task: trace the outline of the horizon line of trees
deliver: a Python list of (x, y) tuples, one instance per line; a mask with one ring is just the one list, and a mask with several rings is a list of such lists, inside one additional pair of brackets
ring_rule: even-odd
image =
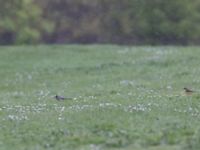
[(200, 36), (200, 0), (170, 0), (166, 1), (162, 0), (108, 0), (41, 0), (7, 0), (5, 1), (0, 1), (0, 44), (26, 44), (49, 43), (106, 43), (129, 44), (179, 44), (183, 45), (192, 44), (199, 44)]

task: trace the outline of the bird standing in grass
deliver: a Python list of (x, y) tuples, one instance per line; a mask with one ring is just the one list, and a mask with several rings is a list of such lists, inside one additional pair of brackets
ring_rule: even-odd
[(185, 94), (190, 95), (194, 93), (194, 91), (185, 87), (183, 88), (185, 92)]
[(53, 97), (55, 98), (55, 99), (59, 101), (66, 100), (72, 100), (74, 98), (68, 98), (61, 96), (57, 95)]
[(61, 100), (65, 100), (65, 97), (56, 95), (54, 98), (59, 101)]

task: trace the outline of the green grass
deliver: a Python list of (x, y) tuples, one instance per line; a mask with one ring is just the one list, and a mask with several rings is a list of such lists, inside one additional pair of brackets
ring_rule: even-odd
[[(200, 150), (200, 143), (200, 51), (200, 47), (137, 47), (102, 45), (79, 45), (55, 46), (29, 46), (7, 47), (0, 47), (0, 140), (0, 150), (40, 150), (44, 149), (53, 150), (69, 149), (86, 150), (183, 150)], [(190, 96), (183, 95), (183, 87), (190, 87), (197, 92)], [(60, 102), (53, 99), (56, 94), (74, 98), (73, 99)]]

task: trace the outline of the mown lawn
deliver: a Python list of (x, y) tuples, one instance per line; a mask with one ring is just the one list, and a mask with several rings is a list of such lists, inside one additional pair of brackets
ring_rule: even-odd
[[(54, 45), (50, 46), (32, 46), (0, 47), (0, 150), (41, 150), (45, 149), (52, 150), (123, 150), (200, 150), (200, 47), (137, 47), (102, 45), (73, 45), (59, 46)], [(53, 97), (57, 94), (72, 98), (72, 100), (56, 101)], [(189, 87), (196, 91), (193, 95), (186, 95), (183, 91), (183, 87)]]

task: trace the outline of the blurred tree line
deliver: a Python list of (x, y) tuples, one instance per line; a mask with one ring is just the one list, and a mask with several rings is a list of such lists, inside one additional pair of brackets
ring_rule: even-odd
[(130, 44), (197, 44), (200, 39), (200, 1), (198, 0), (147, 0), (0, 0), (0, 44), (10, 44), (59, 43), (107, 43)]

